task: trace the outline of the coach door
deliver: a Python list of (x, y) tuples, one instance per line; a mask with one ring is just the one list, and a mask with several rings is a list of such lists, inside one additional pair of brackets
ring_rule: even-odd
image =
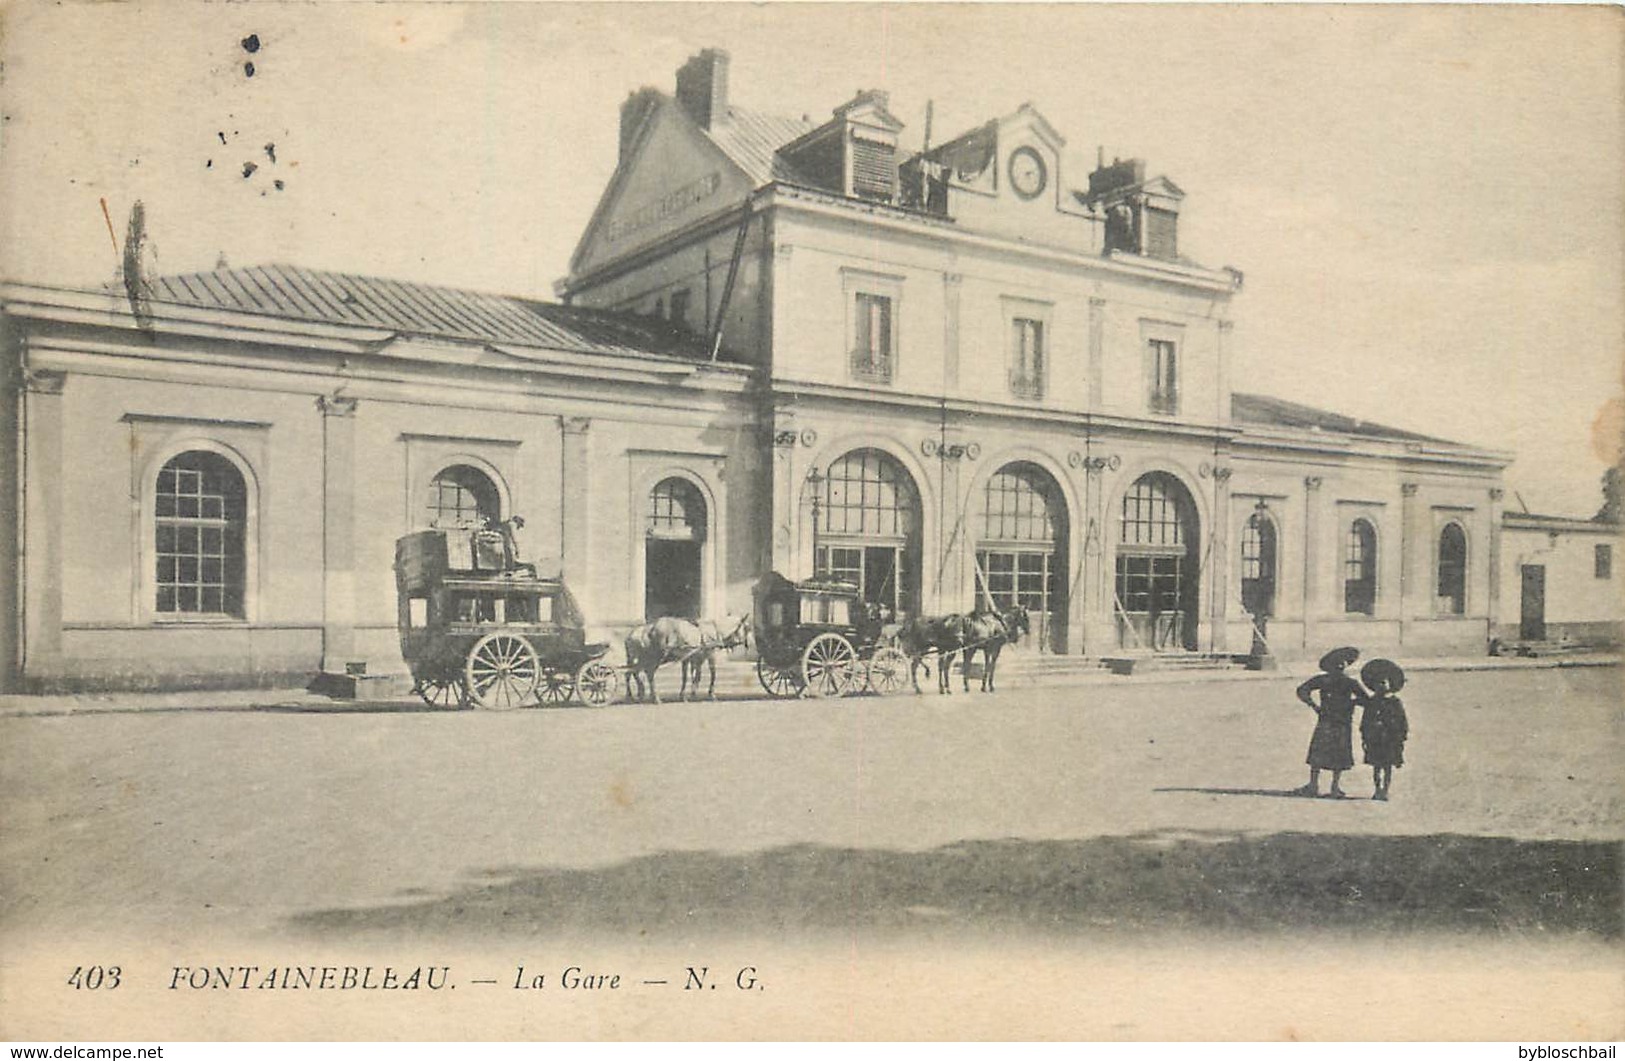
[(1120, 647), (1127, 650), (1179, 651), (1196, 649), (1199, 566), (1197, 524), (1193, 501), (1183, 485), (1172, 475), (1155, 471), (1138, 478), (1123, 496), (1116, 566), (1115, 602)]
[(1003, 612), (1019, 607), (1028, 611), (1035, 643), (1041, 651), (1065, 652), (1066, 582), (1066, 521), (1064, 501), (1052, 476), (1035, 464), (1021, 462), (1006, 465), (988, 479), (983, 492), (981, 517), (975, 553), (977, 604)]

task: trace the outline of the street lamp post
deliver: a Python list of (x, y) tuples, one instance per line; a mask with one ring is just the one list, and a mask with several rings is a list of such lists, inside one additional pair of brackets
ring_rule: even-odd
[(807, 476), (807, 483), (812, 492), (812, 514), (813, 526), (812, 530), (813, 570), (814, 577), (819, 576), (819, 564), (818, 541), (822, 487), (828, 478), (815, 467)]

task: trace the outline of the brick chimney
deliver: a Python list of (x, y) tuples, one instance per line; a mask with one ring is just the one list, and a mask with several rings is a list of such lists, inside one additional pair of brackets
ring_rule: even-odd
[(657, 89), (646, 86), (630, 94), (622, 104), (620, 110), (619, 149), (618, 164), (624, 164), (633, 141), (642, 123), (661, 97)]
[(707, 48), (692, 57), (676, 72), (676, 99), (698, 126), (708, 129), (726, 116), (729, 56), (724, 49)]

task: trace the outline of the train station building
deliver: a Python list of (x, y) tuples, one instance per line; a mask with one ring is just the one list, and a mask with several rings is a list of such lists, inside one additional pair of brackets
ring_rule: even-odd
[(1518, 616), (1518, 586), (1506, 586), (1502, 473), (1511, 456), (1231, 389), (1241, 272), (1192, 259), (1180, 241), (1181, 187), (1137, 159), (1079, 162), (1060, 132), (1028, 105), (919, 151), (905, 150), (885, 92), (861, 92), (817, 121), (764, 114), (730, 99), (727, 53), (708, 49), (678, 70), (674, 90), (639, 89), (620, 108), (620, 158), (551, 303), (276, 265), (149, 279), (95, 292), (10, 284), (1, 291), (9, 394), (0, 450), (0, 541), (17, 561), (0, 594), (0, 679), (6, 688), (278, 682), (363, 662), (373, 674), (401, 671), (391, 562), (394, 539), (416, 529), (525, 517), (517, 540), (526, 558), (562, 573), (594, 627), (612, 633), (659, 614), (720, 616), (747, 610), (761, 574), (838, 576), (900, 615), (1025, 606), (1035, 619), (1032, 650), (1074, 655), (1271, 653), (1290, 659), (1346, 642), (1395, 655), (1478, 654)]

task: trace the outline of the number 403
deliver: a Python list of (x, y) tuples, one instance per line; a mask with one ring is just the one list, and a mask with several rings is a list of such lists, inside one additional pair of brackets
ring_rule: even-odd
[(66, 982), (73, 988), (82, 990), (115, 989), (120, 986), (120, 978), (121, 970), (119, 966), (108, 966), (95, 965), (87, 967), (78, 965)]

